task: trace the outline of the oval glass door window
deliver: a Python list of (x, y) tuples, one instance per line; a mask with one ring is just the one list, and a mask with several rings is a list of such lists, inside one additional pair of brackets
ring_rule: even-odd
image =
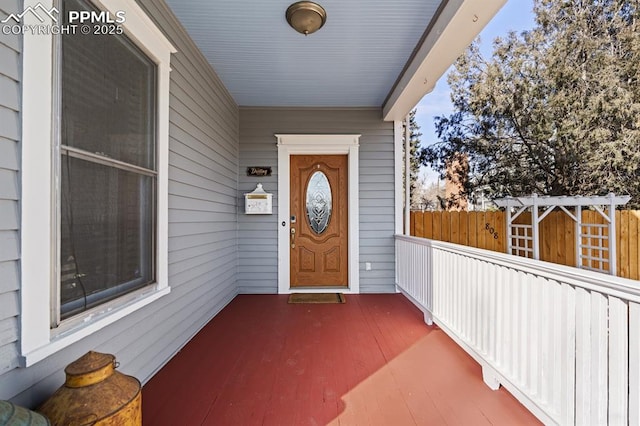
[(325, 174), (320, 171), (316, 171), (312, 176), (309, 182), (306, 193), (306, 202), (307, 216), (311, 229), (317, 234), (322, 234), (328, 227), (332, 211), (332, 201), (331, 188), (328, 180)]

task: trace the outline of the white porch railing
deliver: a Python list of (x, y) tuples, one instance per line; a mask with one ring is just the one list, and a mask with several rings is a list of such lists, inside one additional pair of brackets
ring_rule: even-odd
[(427, 323), (434, 322), (481, 364), (485, 382), (493, 389), (504, 386), (544, 423), (616, 425), (625, 424), (640, 425), (640, 283), (599, 273), (447, 243), (406, 236), (396, 236), (397, 284), (400, 290), (424, 311)]

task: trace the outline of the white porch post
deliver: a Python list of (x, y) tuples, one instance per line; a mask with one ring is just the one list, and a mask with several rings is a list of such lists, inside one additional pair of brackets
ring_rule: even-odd
[(410, 174), (410, 127), (409, 129), (410, 117), (408, 113), (405, 118), (405, 138), (404, 142), (405, 156), (405, 167), (404, 171), (405, 181), (405, 198), (404, 202), (405, 210), (405, 218), (404, 225), (405, 235), (410, 235)]
[(395, 234), (403, 234), (403, 193), (402, 189), (403, 175), (403, 158), (402, 154), (403, 148), (403, 120), (394, 120), (394, 159), (395, 177), (394, 181), (395, 199), (394, 207), (395, 217)]

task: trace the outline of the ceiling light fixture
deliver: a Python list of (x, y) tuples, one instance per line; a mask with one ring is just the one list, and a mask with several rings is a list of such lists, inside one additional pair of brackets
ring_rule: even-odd
[(325, 9), (318, 4), (310, 1), (300, 1), (290, 5), (286, 12), (286, 19), (290, 26), (300, 33), (306, 35), (311, 34), (320, 29), (325, 24), (327, 16)]

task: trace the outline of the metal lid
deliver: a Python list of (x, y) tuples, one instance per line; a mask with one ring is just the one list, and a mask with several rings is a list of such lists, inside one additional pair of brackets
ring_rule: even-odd
[(91, 351), (70, 364), (65, 368), (66, 378), (65, 386), (70, 387), (82, 387), (97, 383), (105, 379), (111, 375), (116, 367), (115, 356), (110, 354), (105, 354)]

